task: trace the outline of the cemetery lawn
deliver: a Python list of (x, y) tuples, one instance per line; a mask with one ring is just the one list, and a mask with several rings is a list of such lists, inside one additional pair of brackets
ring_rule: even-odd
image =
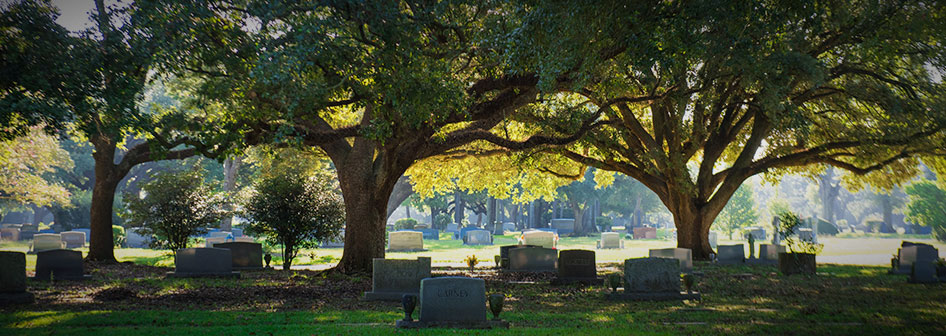
[[(487, 280), (487, 293), (503, 293), (508, 297), (502, 317), (513, 324), (510, 330), (462, 331), (458, 333), (510, 335), (641, 334), (877, 334), (946, 334), (946, 286), (907, 284), (904, 276), (887, 275), (885, 266), (819, 265), (818, 276), (778, 276), (774, 266), (723, 267), (697, 262), (696, 269), (705, 273), (696, 289), (704, 294), (702, 302), (612, 302), (601, 298), (609, 290), (601, 287), (548, 286), (548, 274), (502, 274), (483, 268), (471, 274)], [(38, 297), (34, 305), (3, 308), (0, 312), (0, 335), (284, 335), (370, 335), (400, 333), (425, 335), (442, 334), (446, 330), (396, 331), (392, 323), (404, 315), (398, 303), (365, 302), (358, 298), (371, 287), (369, 276), (349, 276), (307, 270), (286, 272), (272, 270), (244, 272), (242, 279), (164, 279), (163, 274), (171, 268), (126, 264), (105, 266), (88, 265), (94, 280), (85, 283), (67, 282), (49, 284), (30, 282), (30, 290)], [(466, 269), (435, 267), (434, 276), (470, 275)], [(618, 263), (599, 264), (599, 274), (617, 270)]]

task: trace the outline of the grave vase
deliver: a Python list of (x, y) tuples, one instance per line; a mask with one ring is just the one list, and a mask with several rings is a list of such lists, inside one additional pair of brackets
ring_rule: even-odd
[(780, 272), (784, 275), (805, 274), (814, 275), (816, 272), (816, 255), (809, 253), (789, 253), (784, 252), (779, 253), (778, 262)]

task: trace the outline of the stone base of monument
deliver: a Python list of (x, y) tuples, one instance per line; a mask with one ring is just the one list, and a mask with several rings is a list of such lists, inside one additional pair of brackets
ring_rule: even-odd
[(406, 294), (411, 294), (418, 295), (418, 293), (389, 292), (364, 292), (363, 300), (368, 301), (401, 301), (403, 296)]
[(187, 273), (167, 272), (166, 275), (167, 278), (233, 278), (238, 279), (242, 277), (239, 271), (234, 271), (229, 273)]
[(447, 321), (430, 321), (426, 322), (422, 321), (413, 321), (400, 320), (396, 321), (396, 328), (409, 329), (434, 328), (470, 329), (507, 329), (511, 326), (508, 321), (498, 320), (474, 321), (465, 322)]
[(33, 303), (35, 298), (33, 294), (29, 292), (22, 292), (18, 293), (0, 293), (0, 306), (12, 305), (19, 304), (28, 304)]
[(622, 301), (662, 301), (685, 300), (694, 300), (698, 301), (701, 300), (701, 294), (698, 292), (635, 292), (627, 293), (629, 292), (620, 292), (618, 293), (609, 293), (604, 296), (609, 300)]
[(778, 260), (776, 259), (767, 259), (751, 258), (747, 258), (745, 262), (746, 264), (753, 265), (778, 265)]
[[(92, 279), (92, 275), (84, 275), (80, 276), (82, 277), (75, 276), (63, 277), (64, 276), (54, 277), (51, 279), (54, 281), (84, 281)], [(46, 279), (42, 279), (34, 276), (27, 278), (31, 281), (49, 281)]]
[(580, 283), (584, 285), (604, 285), (604, 278), (567, 278), (557, 277), (551, 280), (550, 284), (555, 286), (560, 285), (567, 285), (571, 284)]

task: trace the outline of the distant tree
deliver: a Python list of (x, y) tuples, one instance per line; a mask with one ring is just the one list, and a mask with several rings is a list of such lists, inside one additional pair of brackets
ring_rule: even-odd
[(411, 218), (401, 218), (396, 221), (394, 225), (397, 230), (409, 230), (414, 228), (414, 226), (418, 224), (418, 220)]
[(289, 271), (293, 260), (303, 248), (315, 247), (319, 241), (337, 237), (344, 224), (345, 213), (343, 201), (338, 193), (337, 183), (323, 174), (310, 175), (299, 171), (286, 170), (278, 174), (265, 176), (254, 185), (255, 193), (244, 203), (244, 217), (249, 221), (244, 227), (249, 234), (265, 237), (268, 242), (282, 247), (283, 269)]
[(740, 228), (753, 225), (758, 221), (758, 215), (755, 209), (755, 203), (751, 185), (747, 184), (743, 184), (733, 195), (720, 213), (715, 222), (729, 237), (731, 240), (733, 232)]
[(946, 191), (933, 182), (923, 180), (907, 186), (905, 191), (909, 196), (909, 200), (906, 206), (906, 219), (924, 226), (928, 226), (932, 228), (932, 233), (934, 238), (940, 241), (946, 241)]
[(160, 173), (142, 187), (143, 197), (126, 194), (124, 198), (129, 201), (127, 219), (130, 227), (142, 227), (145, 235), (154, 235), (153, 246), (169, 249), (173, 252), (187, 247), (190, 237), (206, 233), (208, 227), (216, 223), (224, 217), (223, 200), (211, 185), (205, 183), (201, 171), (195, 169), (181, 172), (168, 172)]
[(68, 154), (54, 137), (44, 133), (36, 127), (28, 133), (22, 136), (7, 140), (0, 141), (0, 207), (5, 209), (30, 204), (34, 204), (38, 206), (47, 206), (61, 204), (68, 206), (70, 194), (65, 186), (55, 181), (51, 181), (44, 177), (59, 169), (71, 169), (74, 164)]

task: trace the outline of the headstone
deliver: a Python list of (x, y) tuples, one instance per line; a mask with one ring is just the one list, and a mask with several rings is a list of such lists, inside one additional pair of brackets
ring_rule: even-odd
[(231, 232), (234, 238), (242, 237), (244, 236), (243, 229), (239, 228), (231, 228)]
[(599, 248), (606, 249), (618, 249), (623, 248), (623, 241), (620, 234), (615, 232), (605, 232), (601, 234), (601, 239), (598, 243)]
[(20, 293), (27, 291), (26, 276), (26, 256), (23, 252), (0, 251), (0, 293)]
[(506, 222), (502, 224), (502, 227), (505, 232), (514, 231), (517, 229), (515, 223), (510, 222)]
[(126, 243), (127, 247), (134, 248), (149, 248), (151, 241), (150, 236), (144, 236), (144, 230), (140, 228), (127, 228), (126, 231)]
[(459, 224), (455, 223), (448, 223), (446, 226), (446, 231), (458, 231), (459, 229)]
[(682, 271), (686, 273), (690, 272), (693, 267), (692, 256), (692, 252), (690, 249), (680, 248), (667, 248), (665, 249), (653, 249), (649, 250), (649, 257), (654, 258), (670, 258), (678, 260)]
[(416, 231), (397, 231), (389, 233), (389, 251), (419, 251), (423, 250), (423, 233)]
[(737, 244), (735, 245), (722, 245), (718, 246), (717, 251), (717, 263), (725, 265), (730, 265), (745, 264), (745, 252), (743, 244)]
[(533, 245), (542, 246), (546, 248), (556, 248), (555, 234), (551, 232), (536, 230), (538, 231), (527, 231), (522, 234), (522, 245)]
[(759, 260), (768, 263), (778, 263), (778, 254), (781, 253), (786, 252), (786, 248), (785, 246), (769, 244), (759, 244)]
[(463, 277), (440, 277), (422, 279), (420, 287), (420, 322), (486, 322), (486, 307), (485, 280)]
[(550, 222), (550, 226), (552, 229), (556, 229), (559, 233), (564, 234), (568, 234), (573, 232), (575, 224), (574, 225), (575, 219), (560, 218), (558, 219), (552, 219)]
[(588, 250), (563, 250), (559, 252), (558, 267), (558, 277), (551, 282), (554, 284), (564, 284), (578, 282), (589, 284), (600, 284), (604, 282), (597, 277), (595, 257), (595, 252)]
[(9, 228), (4, 228), (0, 229), (0, 240), (9, 241), (16, 241), (20, 240), (20, 228), (7, 227)]
[(656, 228), (648, 227), (634, 227), (633, 230), (633, 239), (656, 239)]
[(231, 277), (240, 278), (240, 273), (233, 270), (233, 260), (231, 250), (222, 248), (189, 248), (176, 250), (175, 261), (175, 271), (166, 273), (170, 277), (181, 277), (185, 278), (198, 277)]
[(918, 261), (912, 265), (911, 272), (910, 276), (908, 280), (911, 283), (935, 283), (939, 282), (939, 278), (937, 277), (935, 264), (931, 261)]
[(207, 248), (211, 248), (215, 245), (213, 244), (218, 244), (227, 242), (227, 239), (224, 237), (210, 237), (205, 239), (205, 247)]
[(716, 249), (718, 246), (718, 233), (715, 231), (710, 231), (708, 237), (709, 243), (711, 247), (711, 248)]
[(207, 237), (210, 238), (223, 238), (225, 242), (226, 240), (233, 237), (232, 233), (228, 231), (212, 231), (214, 232), (209, 232)]
[(557, 258), (557, 250), (555, 249), (540, 247), (522, 247), (509, 249), (509, 270), (516, 272), (553, 272), (556, 270)]
[(798, 237), (799, 240), (809, 242), (814, 242), (815, 237), (814, 234), (813, 230), (809, 228), (800, 228), (797, 233)]
[(430, 257), (418, 257), (416, 260), (373, 258), (372, 281), (372, 291), (364, 293), (364, 299), (369, 300), (400, 301), (404, 294), (418, 294), (420, 290), (420, 284), (422, 279), (431, 277), (431, 261)]
[(49, 250), (60, 249), (64, 247), (64, 243), (63, 242), (60, 234), (48, 233), (42, 233), (40, 234), (35, 234), (33, 237), (32, 252), (35, 253), (40, 251)]
[(242, 270), (263, 269), (263, 260), (262, 245), (254, 242), (226, 242), (224, 243), (215, 243), (212, 247), (217, 248), (229, 249), (231, 251), (232, 269), (237, 270)]
[(898, 274), (911, 274), (912, 265), (918, 262), (932, 262), (939, 258), (938, 250), (931, 245), (907, 242), (904, 242), (899, 252), (899, 270)]
[(39, 224), (24, 223), (26, 224), (22, 224), (20, 228), (21, 231), (29, 231), (36, 232), (39, 230), (38, 225)]
[(648, 292), (661, 292), (680, 293), (680, 275), (681, 271), (679, 263), (671, 259), (663, 258), (637, 258), (635, 259), (627, 259), (624, 264), (625, 292), (647, 293)]
[(91, 230), (88, 228), (79, 228), (71, 230), (85, 233), (86, 240), (84, 241), (87, 243), (91, 242), (90, 241)]
[(252, 237), (244, 236), (241, 237), (235, 237), (233, 241), (234, 242), (254, 243), (257, 241)]
[(91, 277), (84, 275), (84, 267), (82, 257), (82, 253), (78, 251), (62, 249), (55, 249), (37, 252), (36, 269), (35, 279), (47, 281), (51, 280), (83, 280)]
[(509, 269), (509, 251), (514, 248), (529, 247), (540, 247), (542, 246), (528, 245), (504, 245), (506, 246), (500, 246), (501, 268), (505, 269)]
[(26, 273), (26, 255), (21, 252), (0, 251), (0, 306), (12, 304), (24, 304), (33, 302), (34, 297), (31, 293), (27, 292)]
[(35, 231), (25, 231), (21, 230), (19, 233), (19, 240), (22, 241), (29, 241), (33, 240), (34, 235), (38, 233)]
[(756, 242), (760, 242), (764, 240), (766, 236), (766, 233), (764, 228), (756, 227), (749, 227), (751, 228), (747, 228), (748, 232), (752, 235)]
[(85, 246), (86, 239), (86, 235), (84, 232), (76, 231), (67, 231), (60, 234), (62, 240), (66, 248), (80, 248)]
[(483, 230), (471, 230), (466, 232), (466, 236), (464, 240), (464, 245), (492, 245), (492, 235), (489, 231)]
[(423, 239), (432, 240), (439, 240), (439, 231), (435, 229), (431, 229), (425, 228), (416, 230), (421, 232), (423, 236)]
[(465, 244), (465, 241), (467, 232), (475, 230), (483, 230), (481, 229), (476, 227), (470, 226), (467, 227), (461, 228), (456, 235), (458, 235), (454, 238), (458, 240), (463, 240)]

